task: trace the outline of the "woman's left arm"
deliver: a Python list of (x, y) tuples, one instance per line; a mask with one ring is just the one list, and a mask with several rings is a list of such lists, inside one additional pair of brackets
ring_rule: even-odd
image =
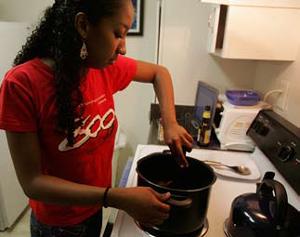
[(165, 142), (170, 148), (172, 153), (177, 157), (178, 157), (182, 166), (187, 166), (188, 164), (185, 157), (183, 149), (185, 149), (190, 152), (192, 148), (192, 142), (193, 140), (190, 134), (181, 126), (177, 123), (174, 102), (174, 95), (172, 82), (170, 74), (166, 68), (162, 66), (141, 61), (137, 61), (137, 72), (135, 76), (134, 81), (152, 83), (154, 87), (155, 92), (159, 102), (161, 115), (162, 119), (162, 124), (164, 128), (164, 136)]

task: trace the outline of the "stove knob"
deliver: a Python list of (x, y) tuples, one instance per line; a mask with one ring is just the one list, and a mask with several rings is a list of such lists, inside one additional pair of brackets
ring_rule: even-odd
[(282, 147), (281, 147), (278, 153), (278, 156), (280, 160), (284, 162), (289, 160), (293, 158), (295, 154), (295, 149), (289, 145), (287, 145)]
[(269, 132), (269, 130), (268, 126), (267, 126), (262, 123), (258, 125), (255, 130), (256, 132), (257, 133), (262, 136), (266, 136)]
[(252, 125), (252, 128), (256, 131), (259, 127), (263, 125), (261, 121), (257, 120), (255, 120)]

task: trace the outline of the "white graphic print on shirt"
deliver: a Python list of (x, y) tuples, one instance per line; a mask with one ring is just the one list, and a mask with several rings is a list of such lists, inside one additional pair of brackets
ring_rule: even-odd
[[(78, 148), (81, 146), (91, 138), (96, 138), (101, 130), (106, 130), (112, 127), (114, 123), (115, 119), (115, 114), (114, 110), (111, 108), (101, 117), (99, 114), (90, 120), (91, 115), (89, 115), (84, 119), (83, 124), (74, 131), (74, 137), (76, 141), (76, 137), (83, 135), (83, 137), (79, 140), (72, 146), (67, 146), (68, 142), (66, 137), (60, 144), (59, 143), (58, 150), (63, 152)], [(86, 125), (87, 121), (91, 121), (90, 122)], [(99, 126), (95, 128), (94, 128), (97, 124)], [(93, 129), (95, 131), (92, 131), (92, 127)]]

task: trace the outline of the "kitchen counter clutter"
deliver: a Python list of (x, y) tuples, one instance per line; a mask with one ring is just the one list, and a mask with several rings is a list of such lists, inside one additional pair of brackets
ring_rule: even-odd
[[(199, 120), (197, 116), (198, 111), (196, 106), (179, 105), (175, 105), (176, 115), (177, 120), (179, 124), (185, 128), (192, 136), (194, 140), (193, 148), (200, 148), (196, 142), (198, 133)], [(150, 115), (150, 124), (151, 122), (150, 130), (148, 138), (148, 144), (161, 145), (165, 145), (163, 138), (163, 129), (160, 123), (160, 112), (158, 104), (151, 104)], [(220, 150), (220, 144), (213, 129), (212, 129), (211, 133), (211, 137), (209, 145), (201, 148), (205, 149)]]
[[(187, 155), (196, 159), (203, 160), (211, 159), (217, 161), (222, 158), (222, 162), (230, 164), (240, 164), (246, 161), (255, 163), (256, 167), (258, 167), (260, 175), (257, 180), (244, 180), (233, 177), (225, 177), (217, 174), (218, 178), (213, 187), (212, 185), (207, 216), (208, 222), (208, 231), (205, 237), (224, 237), (226, 236), (223, 229), (225, 220), (229, 217), (232, 201), (238, 196), (245, 193), (255, 193), (256, 189), (256, 183), (263, 174), (267, 171), (272, 171), (276, 173), (275, 179), (279, 181), (283, 184), (287, 191), (289, 203), (299, 210), (300, 208), (300, 202), (299, 197), (280, 174), (276, 170), (270, 162), (258, 148), (253, 153), (220, 151), (204, 149), (195, 149)], [(111, 235), (113, 237), (138, 237), (149, 236), (139, 228), (132, 218), (123, 211), (119, 211)], [(137, 186), (137, 175), (136, 171), (137, 161), (141, 158), (149, 154), (156, 152), (161, 152), (169, 148), (167, 146), (151, 145), (138, 145), (135, 156), (131, 167), (126, 185), (128, 187)]]

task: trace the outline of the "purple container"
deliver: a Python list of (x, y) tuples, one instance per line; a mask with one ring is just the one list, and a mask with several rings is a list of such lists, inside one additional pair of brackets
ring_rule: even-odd
[(225, 94), (229, 102), (230, 103), (234, 105), (243, 106), (251, 106), (255, 105), (260, 101), (260, 97), (256, 91), (250, 90), (227, 90)]

